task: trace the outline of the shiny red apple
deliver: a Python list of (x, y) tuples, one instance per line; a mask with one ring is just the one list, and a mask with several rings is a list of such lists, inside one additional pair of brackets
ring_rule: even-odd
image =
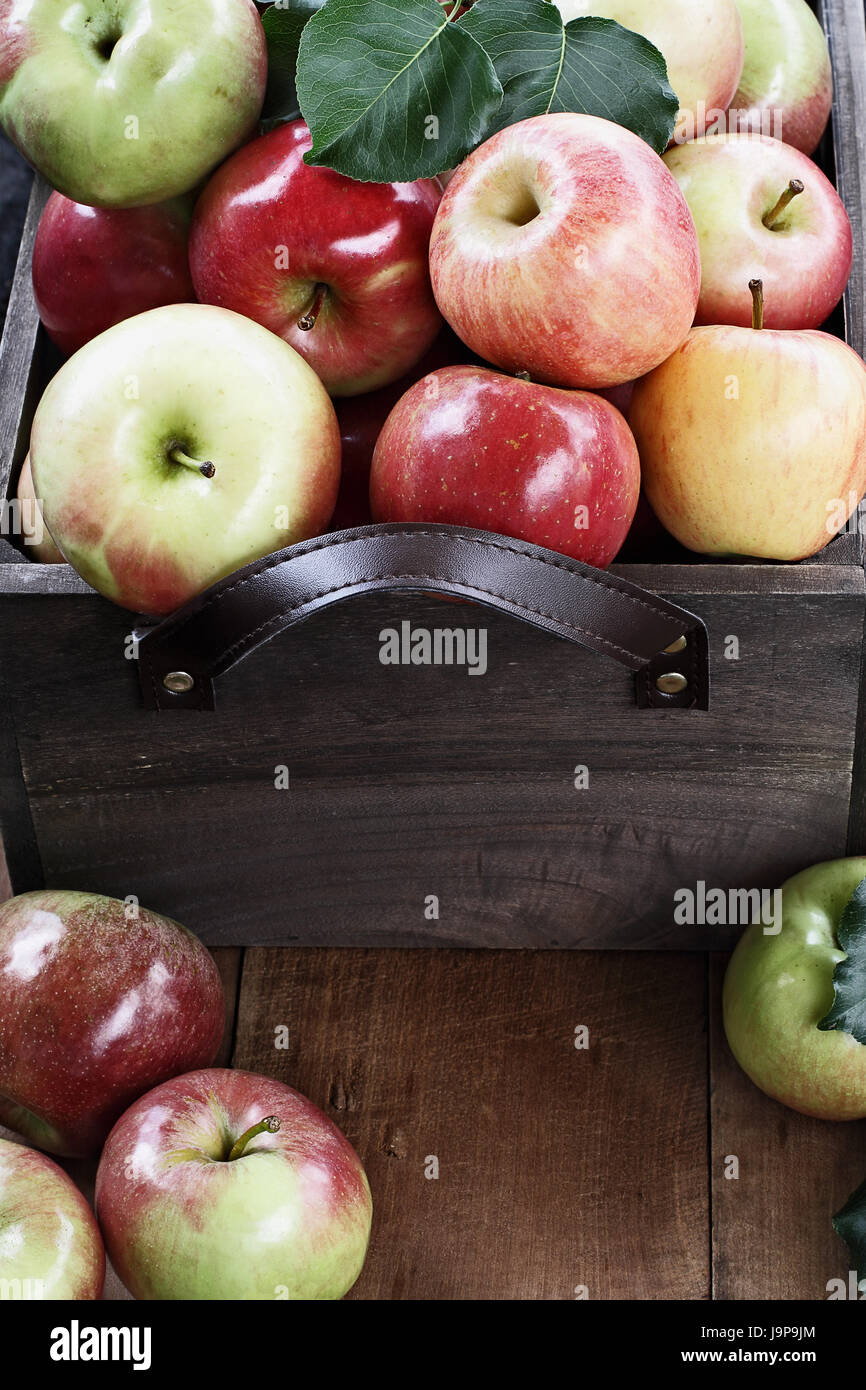
[(305, 122), (295, 120), (251, 142), (226, 162), (208, 183), (196, 206), (190, 241), (190, 264), (198, 299), (247, 315), (277, 334), (304, 356), (332, 395), (354, 395), (380, 388), (407, 373), (430, 346), (442, 326), (430, 285), (428, 258), (430, 236), (442, 189), (434, 179), (402, 184), (361, 183), (326, 169), (305, 165), (303, 157), (312, 144)]
[(38, 226), (33, 253), (33, 284), (37, 307), (48, 334), (62, 351), (69, 355), (115, 323), (153, 308), (195, 299), (189, 268), (187, 244), (192, 207), (186, 198), (130, 209), (97, 208), (74, 202), (54, 191), (47, 201)]
[(102, 1294), (105, 1272), (105, 1255), (102, 1239), (94, 1217), (81, 1192), (62, 1169), (43, 1154), (0, 1137), (0, 1301), (13, 1300), (41, 1301), (98, 1300)]
[(164, 1079), (214, 1060), (224, 1029), (224, 998), (216, 963), (199, 940), (179, 924), (135, 904), (93, 894), (46, 889), (21, 895), (0, 905), (0, 1122), (22, 1133), (38, 1147), (63, 1155), (86, 1156), (97, 1152), (118, 1115), (138, 1096)]
[(409, 390), (388, 417), (376, 446), (371, 476), (371, 505), (375, 521), (444, 523), (471, 526), (535, 543), (598, 567), (610, 565), (626, 537), (636, 510), (640, 484), (640, 466), (635, 442), (622, 415), (598, 395), (549, 387), (473, 366), (460, 366), (433, 372)]

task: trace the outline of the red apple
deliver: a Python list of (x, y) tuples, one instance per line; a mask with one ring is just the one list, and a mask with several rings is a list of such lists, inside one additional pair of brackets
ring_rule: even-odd
[(134, 1297), (145, 1300), (332, 1300), (341, 1298), (358, 1277), (364, 1261), (370, 1230), (372, 1206), (366, 1176), (355, 1151), (334, 1124), (309, 1100), (282, 1083), (242, 1071), (203, 1070), (166, 1082), (137, 1101), (115, 1125), (105, 1146), (97, 1175), (96, 1208), (112, 1263)]
[(621, 126), (590, 116), (566, 113), (529, 119), (504, 129), (474, 151), (460, 167), (442, 198), (431, 241), (431, 270), (436, 298), (447, 321), (470, 347), (486, 360), (509, 371), (528, 371), (534, 379), (562, 387), (601, 388), (628, 382), (657, 366), (683, 341), (692, 323), (699, 293), (700, 269), (697, 237), (688, 206), (670, 171), (646, 143)]
[(102, 1294), (105, 1271), (105, 1255), (101, 1235), (87, 1202), (68, 1176), (44, 1154), (0, 1138), (0, 1300), (98, 1300)]
[(753, 312), (748, 280), (762, 279), (766, 304), (765, 327), (775, 329), (820, 328), (838, 303), (850, 276), (853, 257), (852, 228), (843, 203), (830, 182), (806, 155), (768, 136), (721, 133), (668, 150), (664, 158), (689, 203), (699, 240), (703, 271), (696, 323), (750, 326)]
[(429, 281), (428, 254), (430, 235), (442, 189), (434, 179), (402, 184), (360, 183), (327, 169), (305, 165), (303, 157), (312, 144), (305, 122), (297, 120), (254, 140), (227, 161), (208, 183), (196, 207), (190, 241), (190, 264), (199, 300), (240, 312), (275, 332), (306, 358), (332, 395), (355, 395), (376, 389), (401, 377), (422, 357), (442, 326)]
[(375, 446), (384, 423), (393, 408), (409, 388), (429, 373), (441, 367), (464, 363), (472, 357), (469, 351), (447, 327), (443, 329), (434, 344), (412, 371), (389, 386), (363, 396), (343, 398), (334, 403), (340, 428), (342, 449), (342, 468), (340, 490), (330, 529), (334, 531), (369, 524), (371, 520), (369, 492), (371, 467)]
[(186, 250), (192, 207), (186, 198), (132, 209), (103, 209), (87, 206), (52, 192), (38, 225), (33, 254), (33, 284), (38, 311), (50, 337), (64, 353), (70, 354), (113, 324), (149, 309), (195, 299)]
[(447, 523), (475, 527), (529, 541), (601, 568), (612, 562), (624, 540), (635, 514), (640, 484), (639, 460), (633, 437), (620, 412), (597, 395), (562, 390), (505, 376), (481, 367), (461, 366), (436, 371), (410, 389), (390, 414), (377, 443), (371, 477), (371, 506), (376, 521)]
[(176, 1073), (214, 1061), (224, 1027), (224, 997), (215, 962), (199, 940), (177, 923), (132, 903), (80, 892), (45, 890), (18, 895), (0, 906), (0, 1120), (49, 1152), (83, 1157), (97, 1152), (116, 1117), (141, 1093)]
[(756, 301), (755, 329), (732, 326), (698, 326), (671, 358), (636, 385), (629, 419), (639, 448), (644, 485), (652, 508), (666, 529), (689, 550), (712, 555), (745, 555), (784, 561), (802, 560), (823, 549), (851, 515), (866, 491), (866, 365), (842, 340), (818, 331), (789, 332), (760, 329), (760, 282), (753, 282)]

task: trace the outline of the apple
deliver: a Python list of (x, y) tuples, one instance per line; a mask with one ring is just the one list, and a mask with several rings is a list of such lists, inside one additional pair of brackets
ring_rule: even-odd
[(69, 890), (44, 890), (19, 895), (0, 905), (0, 1122), (19, 1132), (39, 1147), (62, 1155), (87, 1156), (96, 1153), (113, 1123), (130, 1102), (159, 1082), (178, 1073), (214, 1061), (225, 1025), (223, 992), (216, 965), (205, 947), (181, 925), (134, 903)]
[(642, 34), (661, 52), (667, 64), (669, 80), (680, 104), (675, 138), (678, 142), (704, 133), (707, 126), (730, 106), (740, 80), (744, 58), (743, 27), (735, 0), (555, 0), (565, 22), (591, 15), (611, 19), (628, 29)]
[(31, 439), (33, 477), (48, 529), (64, 556), (95, 589), (128, 609), (155, 615), (167, 614), (218, 579), (261, 556), (324, 531), (332, 514), (339, 484), (340, 458), (339, 430), (331, 402), (314, 372), (292, 348), (261, 326), (225, 309), (184, 303), (155, 309), (113, 326), (76, 353), (52, 379), (36, 411)]
[(812, 7), (804, 0), (735, 0), (743, 22), (745, 45), (744, 67), (733, 105), (738, 110), (739, 128), (755, 130), (774, 136), (810, 156), (819, 144), (831, 112), (833, 96), (833, 76), (827, 40)]
[(48, 335), (65, 354), (72, 353), (112, 325), (151, 308), (195, 299), (189, 268), (187, 245), (192, 206), (186, 199), (131, 209), (99, 209), (76, 203), (54, 191), (49, 198), (39, 222), (33, 252), (33, 285), (37, 308)]
[(134, 1297), (143, 1300), (332, 1300), (341, 1298), (358, 1279), (368, 1246), (372, 1209), (368, 1183), (357, 1154), (336, 1126), (305, 1097), (282, 1083), (246, 1072), (215, 1069), (197, 1071), (164, 1083), (137, 1101), (118, 1121), (107, 1140), (97, 1173), (96, 1209), (112, 1264)]
[(808, 156), (770, 137), (737, 133), (712, 135), (669, 150), (664, 159), (688, 200), (699, 238), (703, 278), (695, 323), (751, 325), (752, 301), (747, 287), (751, 277), (763, 280), (766, 308), (764, 326), (773, 329), (819, 328), (839, 302), (849, 278), (853, 261), (853, 240), (850, 220), (836, 190)]
[(55, 1301), (101, 1299), (105, 1274), (105, 1255), (101, 1235), (89, 1206), (70, 1178), (48, 1157), (20, 1145), (0, 1138), (0, 1298)]
[(820, 551), (852, 514), (866, 490), (866, 365), (842, 340), (818, 331), (788, 332), (761, 328), (760, 282), (755, 281), (755, 327), (697, 326), (670, 359), (636, 385), (629, 418), (640, 454), (644, 484), (650, 504), (665, 528), (688, 549), (710, 555), (743, 555), (794, 562)]
[(389, 386), (363, 396), (341, 398), (334, 403), (340, 427), (342, 452), (342, 472), (339, 494), (330, 529), (334, 531), (372, 523), (369, 500), (370, 474), (375, 446), (384, 423), (393, 408), (411, 386), (436, 369), (469, 361), (471, 354), (449, 328), (443, 328), (432, 347), (408, 374)]
[(431, 271), (435, 296), (444, 316), (467, 345), (482, 358), (510, 372), (527, 371), (534, 379), (553, 386), (595, 389), (629, 382), (660, 364), (683, 341), (693, 322), (701, 282), (697, 236), (687, 204), (669, 169), (644, 141), (619, 125), (588, 115), (564, 113), (531, 118), (506, 128), (476, 149), (462, 164), (442, 197), (431, 240)]
[(410, 389), (390, 414), (376, 444), (371, 475), (371, 505), (375, 521), (444, 523), (475, 527), (525, 540), (601, 568), (612, 562), (626, 537), (636, 509), (640, 485), (639, 460), (632, 435), (620, 412), (599, 396), (540, 385), (471, 365), (437, 370)]
[(129, 207), (159, 202), (190, 191), (219, 162), (253, 132), (264, 98), (268, 62), (264, 32), (253, 0), (111, 0), (0, 0), (0, 123), (21, 152), (56, 189), (76, 202), (105, 207)]
[(29, 453), (25, 459), (20, 472), (17, 490), (17, 499), (19, 508), (21, 535), (28, 553), (33, 560), (43, 563), (65, 563), (62, 555), (54, 543), (45, 526), (41, 505), (34, 490)]
[(332, 395), (356, 395), (384, 386), (410, 370), (431, 345), (442, 326), (430, 285), (428, 258), (430, 235), (442, 191), (436, 179), (402, 184), (361, 183), (327, 169), (305, 165), (303, 156), (313, 144), (306, 124), (300, 119), (279, 127), (244, 147), (214, 174), (197, 203), (190, 239), (190, 265), (198, 299), (247, 315), (282, 337), (309, 362)]
[(834, 1000), (833, 974), (837, 963), (846, 958), (835, 935), (845, 908), (866, 873), (866, 858), (853, 858), (819, 864), (793, 876), (782, 888), (782, 928), (776, 935), (766, 935), (761, 924), (748, 927), (730, 959), (723, 990), (723, 1025), (734, 1057), (756, 1085), (770, 1096), (804, 1114), (832, 1120), (854, 1120), (866, 1117), (866, 1046), (841, 1029), (820, 1030), (817, 1025), (829, 1012)]

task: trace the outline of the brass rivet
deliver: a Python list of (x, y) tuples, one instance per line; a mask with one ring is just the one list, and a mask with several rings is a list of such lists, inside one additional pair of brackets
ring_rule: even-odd
[(194, 679), (190, 674), (180, 671), (175, 671), (167, 674), (163, 679), (163, 684), (165, 688), (171, 692), (180, 694), (189, 692), (193, 688), (195, 683)]
[(688, 644), (686, 636), (682, 636), (669, 646), (664, 649), (665, 653), (670, 654), (675, 654), (685, 650)]
[(668, 694), (678, 694), (684, 691), (688, 685), (688, 680), (680, 673), (674, 672), (664, 674), (659, 676), (656, 681), (656, 687), (661, 693)]

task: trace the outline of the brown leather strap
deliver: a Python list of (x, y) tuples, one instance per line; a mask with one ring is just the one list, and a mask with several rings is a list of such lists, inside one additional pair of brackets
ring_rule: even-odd
[[(421, 591), (461, 597), (494, 608), (615, 660), (641, 674), (636, 691), (641, 707), (708, 709), (709, 691), (707, 633), (701, 619), (619, 578), (537, 546), (469, 528), (421, 524), (367, 526), (308, 541), (261, 559), (222, 580), (156, 626), (137, 631), (139, 669), (145, 705), (158, 710), (215, 708), (214, 680), (268, 639), (330, 605), (360, 594), (385, 591)], [(680, 672), (688, 680), (684, 690), (666, 694), (655, 684), (659, 676)], [(686, 646), (677, 655), (663, 655), (665, 649), (685, 636)], [(191, 677), (191, 688), (173, 691), (163, 683), (171, 676), (170, 685), (183, 687)]]

